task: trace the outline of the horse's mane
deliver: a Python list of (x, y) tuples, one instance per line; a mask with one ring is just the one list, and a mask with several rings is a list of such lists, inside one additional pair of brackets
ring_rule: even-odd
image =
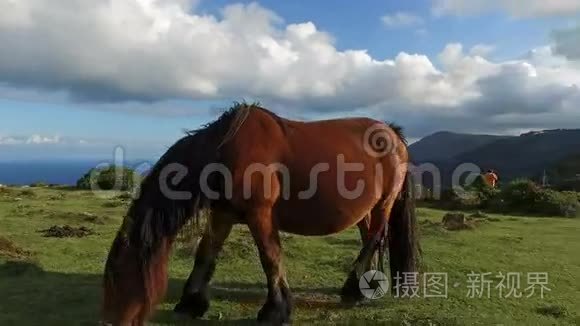
[[(253, 108), (257, 107), (257, 104), (235, 103), (232, 107), (223, 112), (217, 119), (197, 129), (187, 131), (185, 136), (172, 145), (161, 157), (153, 167), (141, 184), (140, 194), (132, 203), (125, 218), (121, 232), (134, 248), (138, 249), (143, 262), (147, 262), (164, 238), (175, 236), (187, 221), (192, 217), (196, 217), (201, 210), (209, 207), (209, 201), (204, 197), (199, 184), (199, 176), (204, 166), (219, 160), (218, 153), (219, 147), (235, 136)], [(173, 164), (187, 168), (187, 174), (174, 185), (172, 182), (177, 173), (167, 175), (164, 169)], [(189, 192), (192, 197), (175, 199), (167, 197), (160, 185), (160, 181), (167, 185), (173, 191)]]
[[(259, 102), (256, 102), (249, 104), (243, 101), (244, 102), (233, 102), (233, 104), (230, 108), (223, 110), (222, 114), (215, 120), (207, 123), (203, 125), (199, 128), (186, 131), (186, 135), (192, 136), (205, 131), (218, 128), (220, 129), (225, 128), (229, 129), (225, 133), (231, 133), (233, 129), (237, 132), (249, 114), (251, 109), (258, 108), (262, 109)], [(231, 126), (228, 123), (235, 119), (238, 123)], [(230, 135), (232, 136), (236, 134)]]
[(195, 129), (186, 131), (186, 135), (194, 135), (213, 125), (220, 124), (220, 120), (232, 120), (231, 126), (218, 147), (218, 149), (235, 135), (249, 115), (252, 110), (259, 110), (265, 113), (278, 123), (281, 129), (286, 132), (287, 127), (284, 119), (275, 113), (261, 106), (260, 102), (254, 102), (249, 104), (244, 101), (240, 102), (234, 102), (232, 107), (226, 110), (218, 119), (203, 126), (199, 129)]
[(408, 142), (404, 134), (404, 130), (403, 127), (393, 122), (386, 123), (395, 133), (406, 146)]

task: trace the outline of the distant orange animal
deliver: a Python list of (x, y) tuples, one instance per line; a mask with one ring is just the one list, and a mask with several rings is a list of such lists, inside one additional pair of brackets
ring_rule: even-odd
[(490, 187), (495, 188), (499, 179), (497, 172), (494, 170), (489, 170), (484, 174), (483, 175), (483, 179)]

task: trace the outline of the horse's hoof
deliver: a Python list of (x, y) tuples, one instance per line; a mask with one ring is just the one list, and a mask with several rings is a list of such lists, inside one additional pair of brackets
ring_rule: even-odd
[(359, 284), (359, 280), (356, 275), (356, 274), (353, 270), (349, 275), (342, 288), (340, 293), (342, 302), (345, 303), (355, 303), (364, 300), (364, 297), (360, 289)]
[(183, 295), (179, 302), (174, 308), (174, 312), (181, 314), (187, 315), (193, 318), (200, 318), (206, 313), (209, 308), (209, 301), (206, 295), (199, 293)]
[(270, 325), (290, 325), (290, 307), (281, 302), (277, 303), (267, 302), (261, 309), (258, 314), (257, 320), (259, 324)]

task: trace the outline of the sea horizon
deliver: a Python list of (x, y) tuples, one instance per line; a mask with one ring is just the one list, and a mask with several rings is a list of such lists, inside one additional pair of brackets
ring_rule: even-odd
[[(55, 184), (64, 185), (75, 185), (80, 178), (91, 169), (103, 163), (114, 164), (113, 160), (104, 158), (84, 159), (77, 158), (73, 159), (32, 159), (0, 160), (0, 184), (5, 185), (13, 185), (17, 186), (28, 185), (35, 183)], [(144, 162), (152, 163), (151, 160), (140, 159), (125, 161), (123, 165), (130, 167), (135, 167)]]

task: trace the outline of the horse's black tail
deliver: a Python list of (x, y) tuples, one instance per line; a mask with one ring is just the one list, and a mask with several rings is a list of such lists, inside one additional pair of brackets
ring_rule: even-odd
[(412, 174), (407, 172), (402, 190), (393, 207), (389, 218), (388, 235), (389, 259), (390, 264), (391, 284), (394, 289), (403, 273), (412, 273), (418, 271), (420, 250), (415, 209), (414, 184)]

